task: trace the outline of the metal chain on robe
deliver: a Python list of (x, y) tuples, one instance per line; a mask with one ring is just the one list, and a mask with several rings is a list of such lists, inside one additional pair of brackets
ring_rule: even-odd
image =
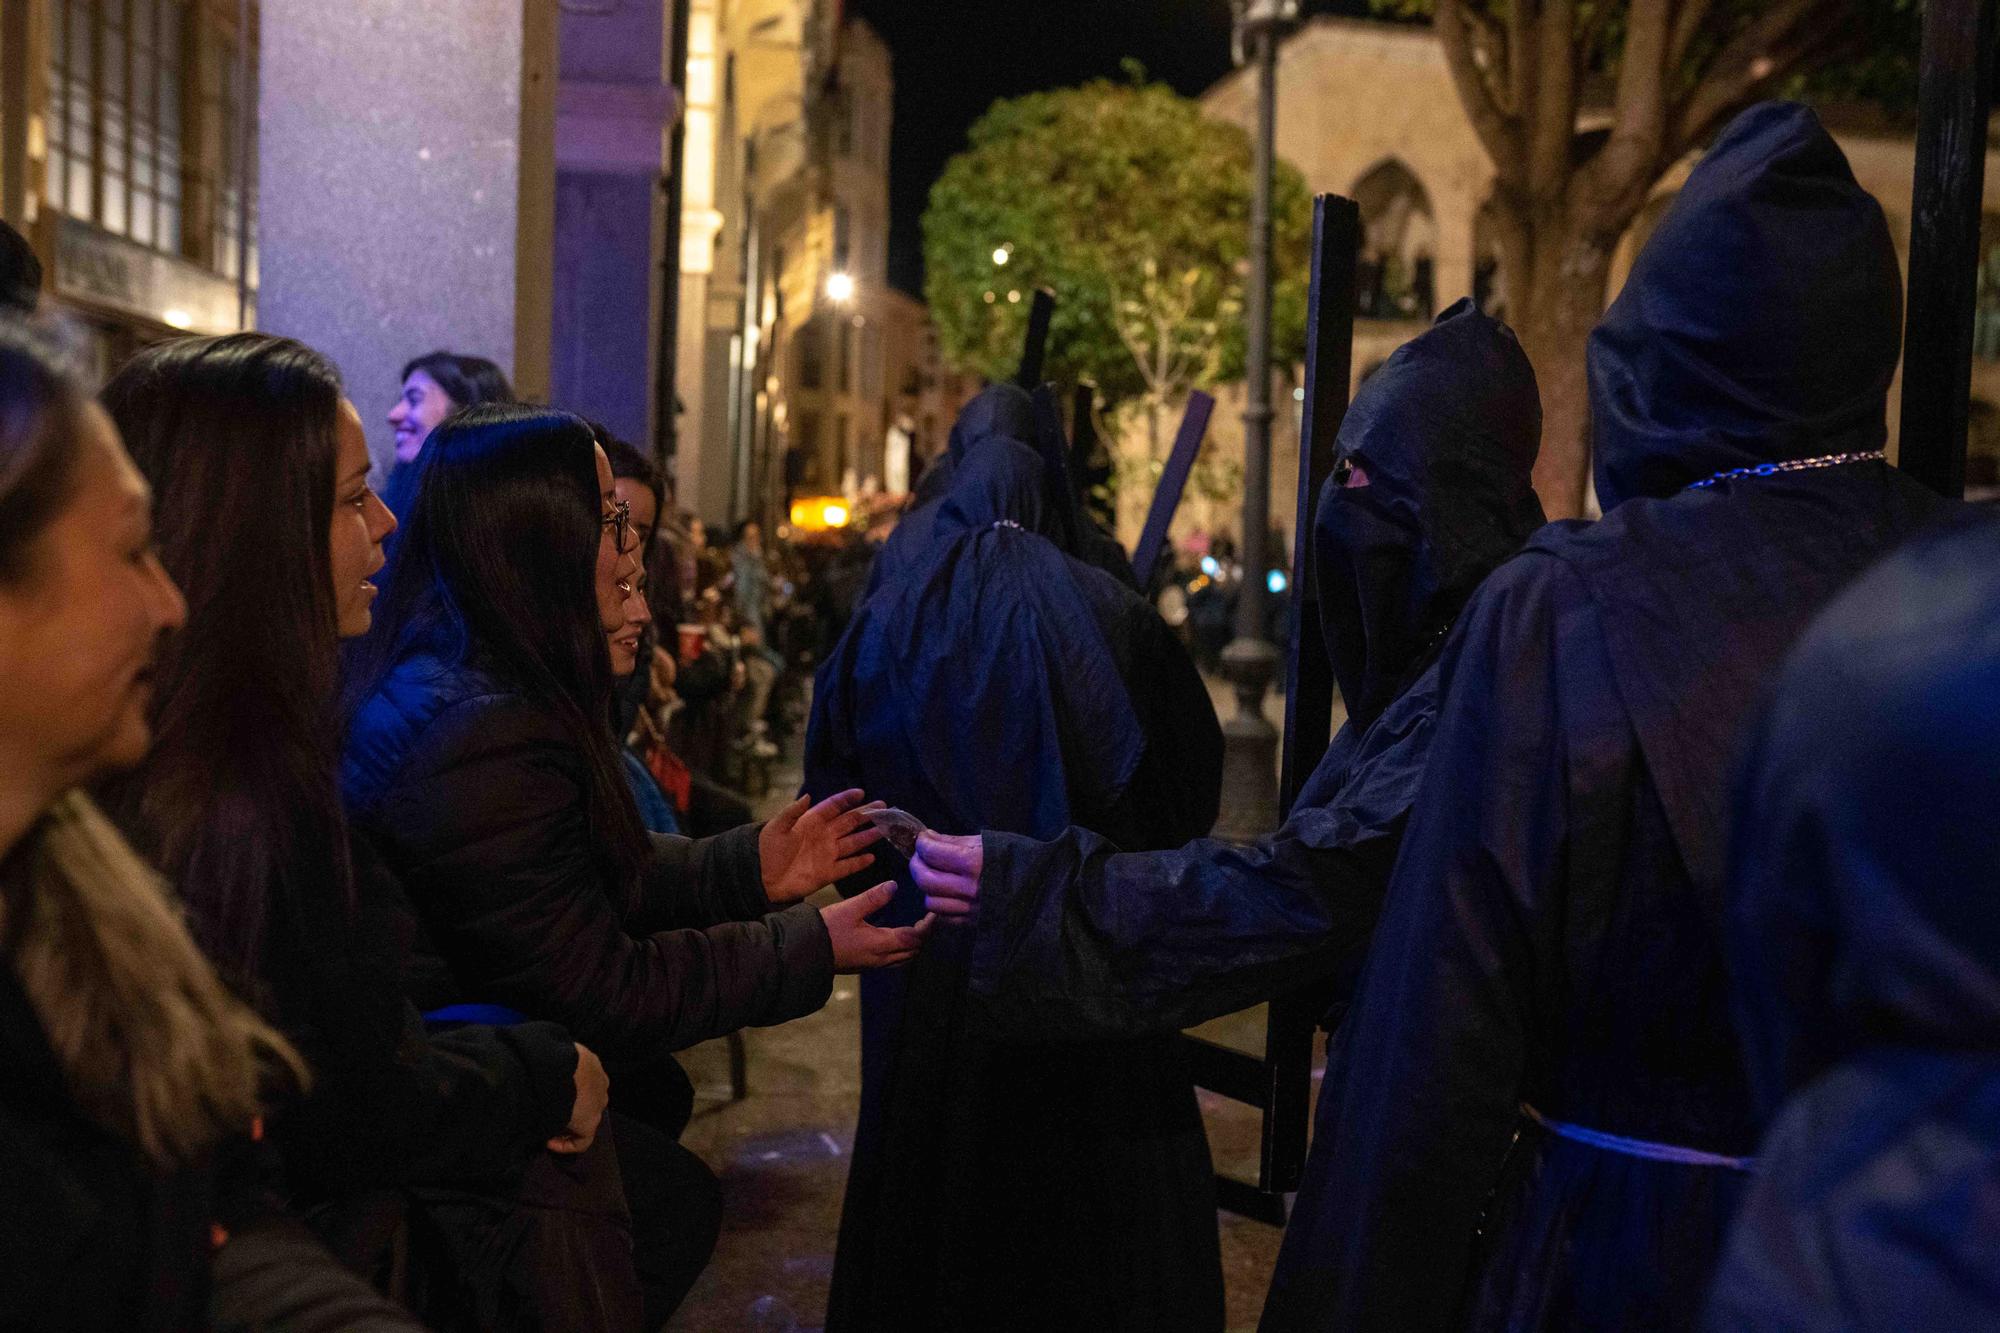
[(1009, 519), (1001, 519), (995, 521), (992, 526), (996, 530), (1002, 528), (1009, 528), (1018, 531), (1025, 531), (1022, 524), (1016, 521)]
[(1844, 452), (1804, 459), (1767, 463), (1727, 470), (1688, 484), (1687, 490), (1710, 488), (1726, 481), (1748, 477), (1760, 477), (1869, 461), (1886, 461), (1884, 450)]

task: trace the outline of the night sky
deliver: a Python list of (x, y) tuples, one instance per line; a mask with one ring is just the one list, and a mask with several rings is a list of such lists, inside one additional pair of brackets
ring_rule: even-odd
[[(894, 54), (895, 99), (892, 147), (890, 277), (897, 286), (921, 296), (922, 269), (920, 219), (931, 185), (951, 155), (963, 148), (966, 130), (995, 99), (1105, 77), (1121, 78), (1121, 60), (1137, 58), (1152, 76), (1189, 95), (1199, 94), (1230, 69), (1230, 3), (1220, 0), (846, 0), (847, 13), (866, 20), (885, 40)], [(1308, 0), (1308, 12), (1363, 12), (1361, 0)]]

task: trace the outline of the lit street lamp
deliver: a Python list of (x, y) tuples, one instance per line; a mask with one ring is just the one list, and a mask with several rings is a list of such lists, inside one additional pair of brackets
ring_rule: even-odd
[(837, 304), (844, 304), (853, 299), (856, 291), (856, 283), (852, 275), (843, 271), (836, 271), (827, 277), (825, 287), (827, 298)]
[(1222, 807), (1216, 831), (1220, 837), (1248, 840), (1270, 832), (1278, 823), (1276, 764), (1277, 731), (1263, 714), (1263, 699), (1277, 668), (1278, 650), (1266, 637), (1266, 585), (1272, 408), (1271, 397), (1272, 180), (1274, 175), (1277, 52), (1281, 37), (1298, 23), (1299, 0), (1233, 0), (1235, 54), (1238, 62), (1256, 66), (1257, 122), (1253, 143), (1253, 194), (1248, 252), (1250, 275), (1245, 304), (1247, 369), (1241, 558), (1243, 575), (1238, 591), (1236, 635), (1222, 653), (1222, 666), (1237, 695), (1237, 715), (1223, 724), (1226, 744)]

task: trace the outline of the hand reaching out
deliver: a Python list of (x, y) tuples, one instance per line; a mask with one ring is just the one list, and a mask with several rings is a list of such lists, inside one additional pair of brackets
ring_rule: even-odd
[(886, 882), (855, 896), (820, 910), (833, 944), (835, 972), (850, 973), (900, 965), (912, 959), (935, 922), (935, 914), (928, 914), (912, 925), (901, 927), (879, 927), (868, 924), (865, 917), (887, 905), (894, 897), (895, 885)]
[(911, 863), (913, 878), (924, 894), (927, 912), (953, 920), (969, 919), (976, 911), (978, 890), (983, 867), (983, 844), (980, 835), (945, 835), (927, 830), (918, 837), (916, 854)]
[(610, 1081), (598, 1057), (584, 1045), (576, 1044), (577, 1063), (574, 1074), (576, 1097), (565, 1132), (547, 1141), (547, 1148), (552, 1152), (569, 1155), (582, 1153), (592, 1145), (608, 1101)]
[(862, 790), (852, 789), (835, 794), (813, 806), (804, 794), (765, 825), (759, 836), (759, 851), (766, 897), (775, 905), (797, 902), (824, 886), (869, 867), (875, 858), (865, 850), (883, 836), (868, 818), (868, 810), (881, 807), (879, 802), (864, 807)]

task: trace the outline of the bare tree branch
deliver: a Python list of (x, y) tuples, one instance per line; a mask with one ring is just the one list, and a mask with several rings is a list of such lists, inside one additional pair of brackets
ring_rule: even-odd
[[(1515, 116), (1530, 120), (1536, 113), (1536, 79), (1539, 72), (1534, 37), (1536, 0), (1507, 0), (1507, 42), (1510, 54), (1508, 69), (1508, 105)], [(1551, 0), (1556, 4), (1570, 3), (1572, 0)]]
[(1626, 28), (1615, 97), (1614, 121), (1604, 146), (1587, 169), (1587, 196), (1593, 208), (1604, 212), (1606, 225), (1620, 225), (1643, 201), (1646, 193), (1665, 166), (1668, 89), (1667, 55), (1672, 17), (1672, 0), (1631, 0), (1626, 9)]
[[(1464, 0), (1436, 0), (1435, 24), (1459, 97), (1484, 148), (1502, 179), (1517, 179), (1522, 169), (1522, 143), (1518, 121), (1508, 115), (1494, 99), (1474, 58)], [(1524, 57), (1516, 51), (1509, 56), (1510, 63)]]
[(1669, 42), (1666, 68), (1670, 77), (1678, 73), (1687, 59), (1693, 44), (1712, 7), (1712, 0), (1682, 0), (1674, 22)]
[(1476, 7), (1463, 5), (1459, 12), (1471, 30), (1473, 63), (1479, 69), (1485, 89), (1494, 103), (1506, 116), (1518, 115), (1520, 108), (1512, 103), (1509, 91), (1512, 56), (1501, 28), (1491, 15)]
[(1536, 95), (1529, 125), (1527, 176), (1530, 194), (1538, 201), (1558, 200), (1565, 192), (1573, 172), (1571, 157), (1575, 130), (1580, 74), (1575, 57), (1576, 0), (1545, 0), (1535, 34)]
[(1704, 142), (1723, 122), (1806, 63), (1853, 43), (1852, 25), (1837, 21), (1847, 8), (1843, 0), (1781, 0), (1730, 40), (1709, 64), (1700, 80), (1671, 113), (1668, 143), (1672, 160)]

